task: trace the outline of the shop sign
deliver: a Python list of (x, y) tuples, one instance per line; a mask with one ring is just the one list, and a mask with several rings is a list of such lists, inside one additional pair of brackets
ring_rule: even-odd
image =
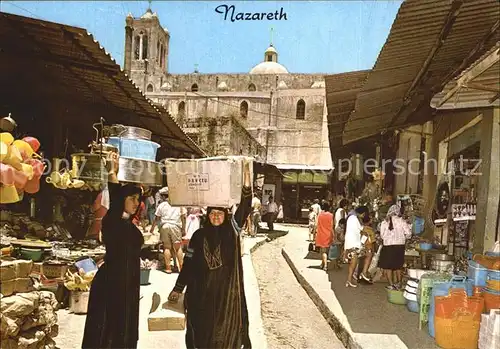
[(298, 179), (299, 183), (313, 183), (313, 173), (311, 172), (302, 172), (298, 174)]
[(285, 172), (283, 176), (283, 183), (297, 183), (298, 177), (296, 172), (291, 172)]
[(324, 173), (315, 173), (314, 176), (313, 181), (314, 183), (327, 184), (328, 182), (328, 174)]

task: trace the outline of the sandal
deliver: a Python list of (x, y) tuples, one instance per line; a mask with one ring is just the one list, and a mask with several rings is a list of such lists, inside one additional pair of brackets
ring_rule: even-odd
[(345, 285), (345, 287), (348, 287), (346, 288), (351, 287), (356, 288), (357, 286), (357, 284), (353, 284), (352, 282), (348, 281), (347, 281)]

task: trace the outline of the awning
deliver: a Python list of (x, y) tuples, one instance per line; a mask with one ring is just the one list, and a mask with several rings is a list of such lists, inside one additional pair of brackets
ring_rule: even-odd
[(366, 70), (325, 76), (325, 81), (327, 108), (328, 114), (327, 118), (328, 122), (329, 145), (332, 152), (338, 152), (342, 146), (342, 137), (345, 125), (347, 123), (349, 116), (354, 109), (357, 96), (363, 85), (368, 75), (369, 71)]
[(0, 63), (2, 70), (0, 82), (4, 88), (1, 97), (4, 107), (22, 103), (36, 104), (39, 109), (49, 113), (72, 118), (91, 128), (92, 124), (99, 121), (100, 117), (104, 117), (107, 123), (118, 123), (145, 128), (153, 131), (153, 139), (162, 145), (161, 150), (164, 156), (177, 157), (204, 156), (204, 152), (184, 133), (164, 108), (156, 106), (135, 85), (112, 58), (86, 30), (79, 28), (0, 12)]
[(322, 171), (332, 171), (333, 169), (332, 167), (316, 165), (311, 165), (291, 164), (272, 164), (277, 168), (281, 170), (301, 170)]
[(431, 106), (438, 109), (473, 108), (500, 106), (500, 42), (493, 48), (456, 78), (445, 86), (445, 88), (440, 93), (436, 94), (431, 102)]
[(350, 115), (343, 131), (342, 144), (347, 144), (391, 129), (404, 128), (414, 124), (420, 124), (432, 119), (435, 112), (430, 105), (430, 100), (434, 94), (441, 91), (446, 83), (458, 75), (467, 67), (495, 45), (499, 39), (498, 0), (480, 0), (474, 1), (452, 0), (407, 0), (402, 3), (387, 40), (381, 51), (375, 64), (357, 97), (354, 110)]

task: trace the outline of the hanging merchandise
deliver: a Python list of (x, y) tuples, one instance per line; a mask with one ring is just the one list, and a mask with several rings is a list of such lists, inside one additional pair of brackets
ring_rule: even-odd
[(7, 204), (14, 203), (22, 200), (25, 191), (31, 194), (38, 192), (39, 188), (39, 181), (44, 169), (44, 164), (38, 159), (34, 158), (41, 158), (36, 152), (40, 146), (39, 141), (33, 137), (26, 137), (22, 140), (15, 140), (11, 133), (17, 124), (10, 117), (2, 119), (1, 128), (10, 132), (0, 133), (0, 204)]

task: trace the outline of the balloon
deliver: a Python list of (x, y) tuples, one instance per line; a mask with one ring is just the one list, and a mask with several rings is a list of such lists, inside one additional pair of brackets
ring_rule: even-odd
[(10, 146), (3, 142), (0, 142), (0, 161), (2, 161), (2, 162), (6, 159), (10, 157)]
[(28, 180), (28, 176), (23, 172), (22, 171), (14, 170), (14, 184), (16, 188), (23, 189), (26, 184)]
[(10, 165), (16, 169), (19, 170), (23, 169), (22, 168), (21, 164), (22, 162), (22, 157), (18, 149), (13, 145), (12, 144), (9, 148), (10, 154), (9, 156), (4, 159), (3, 158), (3, 163)]
[(45, 164), (41, 161), (38, 159), (27, 159), (24, 164), (28, 164), (32, 166), (35, 178), (40, 178), (42, 175), (45, 169)]
[(4, 133), (0, 133), (0, 141), (8, 145), (10, 145), (14, 142), (14, 138), (11, 133), (7, 132), (2, 132)]
[(13, 185), (14, 183), (14, 171), (15, 171), (11, 166), (6, 164), (0, 163), (0, 183), (4, 185)]
[(13, 185), (7, 186), (9, 185), (4, 185), (6, 186), (0, 186), (0, 204), (6, 204), (15, 203), (19, 201), (20, 201), (19, 195), (16, 189)]
[(40, 188), (40, 177), (34, 177), (34, 178), (28, 181), (27, 182), (24, 188), (24, 191), (29, 194), (34, 194), (38, 192)]
[(34, 176), (34, 171), (33, 166), (29, 164), (23, 163), (22, 166), (22, 170), (26, 175), (28, 180), (31, 180)]
[(12, 145), (16, 147), (22, 155), (23, 159), (31, 158), (32, 157), (34, 152), (30, 144), (22, 140), (15, 140)]
[(32, 137), (24, 137), (23, 140), (24, 141), (28, 143), (31, 147), (34, 152), (36, 152), (39, 150), (40, 146), (40, 142), (36, 138)]

